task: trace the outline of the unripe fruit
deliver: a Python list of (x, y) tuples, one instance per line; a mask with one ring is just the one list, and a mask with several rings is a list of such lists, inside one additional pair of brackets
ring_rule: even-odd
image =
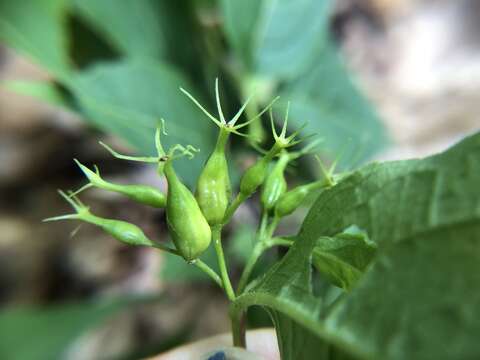
[(83, 187), (84, 188), (92, 186), (106, 190), (116, 192), (122, 194), (135, 201), (143, 204), (158, 208), (165, 208), (167, 199), (166, 195), (154, 187), (145, 185), (121, 185), (108, 182), (101, 178), (98, 172), (94, 172), (76, 160), (75, 160), (77, 164), (91, 183)]
[(43, 220), (46, 221), (69, 220), (81, 220), (100, 227), (119, 241), (132, 245), (141, 246), (156, 246), (151, 240), (147, 238), (141, 229), (135, 225), (121, 220), (109, 219), (99, 217), (90, 213), (89, 208), (82, 204), (79, 199), (73, 195), (67, 196), (64, 192), (59, 191), (60, 195), (75, 209), (76, 213), (64, 215)]
[(218, 77), (215, 82), (215, 94), (218, 113), (218, 118), (213, 115), (209, 112), (187, 91), (181, 88), (181, 90), (194, 104), (200, 108), (205, 115), (219, 127), (219, 133), (217, 143), (213, 152), (209, 158), (197, 182), (197, 186), (195, 195), (201, 209), (209, 224), (213, 226), (222, 224), (227, 209), (230, 202), (231, 192), (231, 188), (227, 162), (225, 156), (225, 148), (230, 133), (248, 137), (248, 135), (237, 131), (245, 126), (255, 124), (255, 120), (259, 119), (263, 113), (267, 111), (277, 99), (276, 97), (264, 110), (252, 117), (247, 121), (240, 124), (236, 124), (242, 114), (248, 105), (251, 98), (250, 96), (243, 105), (233, 117), (227, 122), (221, 106), (219, 90)]
[(165, 162), (164, 172), (168, 182), (167, 206), (166, 209), (168, 226), (171, 236), (176, 248), (181, 256), (188, 261), (192, 261), (199, 257), (208, 247), (211, 241), (211, 229), (192, 193), (178, 178), (172, 165), (172, 160), (170, 159)]
[(261, 198), (261, 202), (264, 210), (270, 212), (274, 207), (280, 196), (284, 194), (287, 188), (286, 180), (284, 175), (285, 169), (288, 164), (290, 157), (288, 153), (284, 152), (280, 156), (279, 160), (275, 163), (272, 170), (268, 174), (263, 185), (262, 193)]
[(283, 194), (278, 200), (275, 207), (275, 215), (279, 218), (286, 216), (292, 213), (301, 205), (308, 195), (312, 194), (314, 191), (331, 186), (331, 182), (328, 180), (320, 180), (309, 184), (297, 186), (297, 187)]
[(231, 187), (227, 162), (225, 155), (225, 147), (229, 133), (221, 128), (219, 134), (218, 140), (214, 150), (207, 161), (198, 179), (195, 195), (201, 210), (209, 224), (213, 226), (221, 223), (230, 200), (231, 194)]
[(240, 183), (240, 193), (248, 197), (256, 191), (258, 187), (262, 185), (265, 179), (266, 175), (268, 171), (268, 167), (270, 160), (269, 158), (263, 157), (248, 169), (246, 171), (242, 177)]
[(130, 245), (145, 246), (154, 246), (155, 244), (149, 239), (145, 235), (141, 229), (137, 226), (133, 224), (124, 221), (118, 220), (101, 218), (91, 214), (83, 220), (89, 222), (98, 226), (118, 240), (125, 243)]

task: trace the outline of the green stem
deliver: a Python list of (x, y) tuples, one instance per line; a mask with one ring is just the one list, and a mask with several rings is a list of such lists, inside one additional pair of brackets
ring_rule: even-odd
[(281, 246), (288, 247), (292, 246), (293, 242), (294, 241), (286, 238), (277, 237), (273, 237), (275, 238), (270, 238), (269, 240), (265, 242), (266, 249), (276, 246)]
[(230, 301), (234, 301), (236, 297), (232, 286), (229, 277), (227, 268), (224, 254), (221, 242), (221, 230), (222, 230), (221, 226), (214, 226), (212, 229), (212, 237), (217, 257), (218, 264), (219, 266), (221, 279), (223, 284), (223, 287), (227, 296)]
[(245, 266), (241, 276), (237, 290), (237, 294), (242, 294), (247, 284), (254, 267), (260, 257), (266, 249), (264, 242), (260, 240), (255, 246)]
[[(252, 121), (248, 126), (248, 142), (255, 144), (255, 143), (262, 144), (265, 140), (266, 136), (265, 131), (260, 121)], [(251, 89), (249, 89), (247, 85), (249, 76), (242, 73), (237, 79), (243, 102), (244, 102), (249, 98)], [(256, 117), (258, 113), (259, 104), (256, 97), (253, 97), (250, 101), (245, 109), (245, 114), (248, 121)]]
[(262, 211), (262, 216), (258, 230), (257, 235), (257, 242), (253, 249), (253, 250), (248, 259), (242, 272), (237, 290), (237, 293), (240, 294), (244, 291), (255, 265), (260, 257), (267, 248), (265, 245), (270, 236), (268, 233), (269, 226), (268, 225), (268, 214), (266, 211)]
[(245, 334), (246, 330), (245, 323), (245, 313), (242, 311), (238, 311), (233, 307), (231, 307), (229, 312), (231, 323), (233, 341), (233, 345), (236, 347), (246, 348), (246, 339)]
[(222, 281), (222, 280), (218, 274), (206, 264), (202, 261), (198, 259), (192, 264), (194, 265), (201, 270), (206, 274), (214, 281), (216, 282), (219, 287), (223, 289), (224, 287)]
[(280, 219), (277, 215), (273, 216), (271, 223), (269, 225), (266, 230), (265, 238), (270, 239), (273, 235), (274, 232), (277, 227), (280, 220)]
[(233, 201), (228, 207), (225, 213), (224, 219), (223, 220), (223, 224), (227, 224), (231, 219), (233, 215), (237, 209), (248, 197), (241, 193), (238, 193), (236, 197)]
[[(223, 288), (223, 284), (221, 279), (220, 277), (216, 272), (200, 259), (198, 259), (191, 263), (210, 277), (210, 278), (222, 288)], [(176, 249), (171, 248), (165, 245), (156, 243), (154, 247), (158, 249), (172, 254), (177, 256), (181, 256)]]
[(264, 239), (266, 232), (268, 220), (268, 215), (267, 211), (263, 210), (262, 215), (258, 233), (258, 238), (261, 242)]

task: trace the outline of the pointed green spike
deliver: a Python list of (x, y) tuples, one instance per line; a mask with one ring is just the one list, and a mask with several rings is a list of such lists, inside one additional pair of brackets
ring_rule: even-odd
[(284, 122), (280, 136), (281, 137), (285, 137), (288, 123), (289, 109), (290, 105), (290, 101), (288, 101), (287, 104), (286, 114), (285, 117)]
[(196, 106), (201, 109), (204, 114), (214, 122), (217, 126), (221, 127), (222, 125), (222, 123), (212, 115), (195, 99), (189, 92), (182, 88), (179, 89), (196, 105)]
[(215, 93), (217, 109), (220, 119), (221, 124), (226, 124), (226, 122), (221, 105), (219, 91), (219, 85), (218, 76), (215, 80)]
[(159, 159), (158, 157), (138, 157), (123, 155), (117, 152), (110, 147), (104, 143), (100, 141), (99, 144), (105, 148), (110, 154), (116, 158), (124, 160), (135, 161), (139, 162), (152, 163), (156, 163), (160, 160)]
[[(237, 121), (240, 117), (244, 111), (248, 104), (251, 100), (253, 98), (254, 94), (253, 94), (251, 95), (250, 95), (242, 106), (234, 116), (228, 123), (228, 125), (233, 126), (234, 126)], [(247, 122), (250, 122), (257, 118), (258, 114), (257, 116)]]

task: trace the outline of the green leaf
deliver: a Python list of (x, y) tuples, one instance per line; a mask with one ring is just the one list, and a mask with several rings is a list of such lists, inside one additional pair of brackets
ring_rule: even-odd
[[(353, 173), (332, 188), (321, 193), (305, 220), (297, 239), (283, 259), (236, 300), (233, 310), (240, 311), (252, 305), (261, 305), (290, 318), (324, 342), (328, 343), (336, 354), (338, 350), (357, 358), (400, 359), (449, 358), (476, 358), (480, 356), (480, 348), (476, 336), (480, 330), (480, 298), (478, 264), (480, 260), (480, 194), (477, 187), (480, 182), (480, 133), (468, 138), (444, 153), (421, 160), (400, 161), (369, 165)], [(366, 231), (371, 239), (378, 244), (377, 254), (372, 264), (350, 292), (342, 296), (329, 306), (311, 293), (311, 256), (319, 236), (334, 236), (354, 224)], [(277, 331), (280, 341), (288, 341), (288, 333), (292, 328), (284, 324)]]
[(222, 0), (221, 3), (222, 8), (225, 33), (237, 55), (243, 63), (245, 68), (250, 69), (253, 65), (253, 55), (252, 55), (254, 39), (254, 31), (257, 25), (260, 11), (262, 4), (262, 0), (244, 0), (240, 1), (232, 0)]
[(70, 64), (67, 53), (67, 41), (63, 29), (63, 23), (65, 20), (66, 10), (66, 0), (13, 1), (7, 0), (0, 0), (0, 41), (17, 50), (40, 64), (57, 76), (62, 77), (69, 73), (70, 68)]
[(318, 50), (322, 48), (328, 34), (328, 21), (330, 5), (330, 1), (306, 0), (291, 1), (287, 0), (278, 0), (274, 1), (264, 1), (259, 16), (258, 24), (255, 32), (254, 47), (254, 72), (263, 76), (286, 79), (294, 78), (314, 62), (322, 61), (318, 57)]
[(331, 237), (321, 237), (317, 239), (313, 253), (313, 263), (317, 270), (325, 275), (336, 285), (348, 291), (358, 280), (374, 256), (377, 248), (376, 244), (368, 239), (368, 235), (355, 226), (351, 226), (341, 233)]
[(385, 130), (373, 108), (360, 93), (352, 81), (333, 45), (329, 44), (325, 46), (319, 54), (318, 61), (296, 79), (288, 84), (281, 94), (283, 98), (291, 101), (290, 113), (293, 123), (299, 126), (308, 121), (305, 133), (316, 133), (325, 140), (322, 144), (331, 156), (340, 156), (340, 165), (344, 168), (351, 168), (369, 158), (385, 146), (387, 142), (387, 137)]
[(173, 68), (161, 63), (154, 63), (135, 61), (123, 61), (118, 63), (101, 64), (77, 75), (68, 85), (77, 99), (86, 119), (102, 129), (113, 133), (126, 140), (137, 149), (140, 154), (149, 155), (155, 155), (154, 140), (154, 133), (161, 117), (165, 119), (168, 136), (164, 136), (162, 140), (163, 146), (168, 146), (177, 143), (190, 144), (201, 150), (194, 160), (180, 159), (176, 162), (175, 166), (188, 184), (193, 184), (202, 164), (212, 147), (214, 141), (213, 132), (214, 128), (202, 115), (192, 102), (179, 91), (180, 86), (190, 90), (195, 88), (184, 77)]
[(54, 84), (49, 82), (43, 81), (23, 81), (19, 80), (17, 81), (8, 81), (2, 83), (3, 87), (8, 90), (16, 93), (22, 95), (29, 96), (47, 103), (67, 109), (70, 109), (70, 106), (64, 96)]
[(283, 0), (270, 1), (248, 0), (244, 1), (225, 0), (221, 1), (226, 35), (237, 55), (243, 63), (244, 68), (252, 74), (274, 78), (292, 78), (316, 60), (317, 52), (328, 33), (327, 26), (330, 5), (330, 1), (304, 0), (295, 1)]
[(98, 325), (112, 315), (133, 305), (158, 299), (158, 297), (147, 296), (104, 301), (64, 304), (44, 308), (24, 307), (7, 308), (0, 312), (0, 358), (12, 360), (46, 360), (63, 358), (65, 352), (72, 343), (76, 339), (87, 330)]
[(115, 47), (130, 57), (142, 57), (161, 58), (166, 52), (166, 47), (164, 35), (157, 13), (157, 8), (156, 1), (150, 0), (123, 1), (120, 7), (117, 0), (74, 0), (75, 8), (83, 18), (85, 18), (91, 25), (105, 36), (112, 44)]

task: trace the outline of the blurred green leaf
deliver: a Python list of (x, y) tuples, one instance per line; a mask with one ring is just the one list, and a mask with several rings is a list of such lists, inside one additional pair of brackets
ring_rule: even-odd
[(262, 5), (262, 0), (244, 0), (240, 1), (234, 0), (221, 0), (221, 4), (223, 13), (224, 28), (227, 36), (236, 54), (243, 63), (244, 67), (248, 70), (252, 67), (253, 55), (254, 31), (257, 25), (260, 9)]
[(68, 109), (70, 109), (69, 105), (64, 96), (61, 92), (53, 83), (44, 81), (12, 81), (2, 82), (3, 87), (8, 90), (16, 93), (22, 95), (28, 96), (45, 102), (50, 104)]
[(4, 42), (9, 46), (15, 49), (39, 63), (58, 77), (65, 77), (69, 72), (70, 68), (70, 64), (67, 53), (68, 46), (63, 27), (63, 23), (66, 15), (66, 0), (60, 0), (12, 1), (10, 0), (0, 0), (0, 41)]
[(155, 155), (154, 140), (154, 132), (161, 118), (165, 119), (168, 136), (164, 136), (162, 140), (165, 147), (176, 143), (191, 144), (201, 150), (194, 160), (180, 159), (174, 163), (184, 181), (191, 185), (195, 183), (197, 175), (214, 142), (213, 132), (214, 128), (189, 99), (180, 92), (179, 87), (181, 86), (195, 93), (193, 86), (181, 74), (171, 67), (161, 63), (133, 61), (124, 61), (120, 62), (100, 64), (75, 76), (68, 86), (78, 100), (85, 117), (100, 128), (115, 134), (126, 140), (142, 154)]
[(267, 76), (275, 80), (295, 77), (318, 59), (318, 50), (322, 48), (328, 35), (328, 15), (331, 1), (305, 0), (290, 1), (286, 0), (267, 1), (263, 0), (248, 0), (244, 1), (222, 0), (221, 2), (224, 20), (224, 26), (226, 34), (234, 50), (248, 72), (256, 76)]
[(11, 360), (47, 360), (63, 358), (65, 352), (75, 339), (87, 330), (95, 327), (112, 315), (132, 305), (157, 300), (158, 296), (141, 297), (132, 297), (114, 300), (57, 305), (44, 308), (20, 307), (7, 309), (0, 311), (0, 358)]
[(386, 145), (386, 135), (383, 127), (371, 105), (365, 100), (351, 80), (345, 67), (330, 38), (328, 24), (331, 1), (303, 0), (293, 2), (287, 0), (247, 2), (238, 2), (231, 0), (223, 0), (224, 24), (227, 36), (240, 59), (248, 70), (247, 79), (266, 79), (273, 83), (281, 83), (280, 94), (283, 100), (282, 115), (287, 101), (291, 102), (290, 112), (293, 124), (298, 127), (309, 121), (303, 134), (315, 133), (325, 139), (323, 146), (332, 158), (341, 154), (341, 165), (348, 168), (364, 161)]
[(111, 43), (115, 47), (130, 57), (144, 57), (159, 58), (163, 57), (166, 52), (166, 44), (159, 17), (157, 13), (156, 1), (152, 0), (133, 0), (123, 1), (120, 6), (117, 0), (74, 0), (75, 9), (96, 29), (104, 35)]
[(294, 123), (299, 126), (309, 121), (304, 133), (315, 133), (325, 140), (322, 144), (329, 153), (331, 158), (340, 157), (340, 163), (343, 168), (350, 168), (361, 163), (386, 146), (387, 138), (385, 130), (371, 104), (361, 95), (352, 81), (333, 45), (329, 44), (323, 48), (316, 64), (285, 87), (281, 93), (283, 99), (291, 101), (290, 114)]
[(255, 33), (254, 45), (254, 73), (264, 76), (272, 77), (276, 79), (290, 79), (294, 78), (313, 63), (322, 60), (318, 55), (318, 50), (322, 48), (328, 35), (328, 24), (329, 10), (331, 1), (323, 0), (299, 0), (295, 1), (285, 0), (277, 0), (275, 1), (263, 1), (264, 5), (261, 9)]
[[(334, 187), (321, 193), (305, 220), (297, 239), (285, 256), (262, 277), (254, 281), (249, 290), (235, 300), (234, 309), (241, 311), (252, 305), (262, 305), (277, 313), (292, 320), (290, 325), (283, 321), (277, 328), (281, 351), (296, 354), (300, 351), (306, 352), (306, 342), (292, 341), (292, 336), (297, 336), (299, 325), (319, 338), (319, 343), (311, 342), (312, 346), (322, 346), (323, 341), (357, 358), (392, 359), (479, 358), (480, 350), (476, 337), (480, 330), (479, 291), (480, 274), (477, 270), (480, 259), (480, 195), (478, 191), (480, 180), (480, 132), (464, 140), (444, 153), (424, 159), (371, 164), (360, 169), (342, 180)], [(313, 294), (311, 279), (311, 255), (320, 236), (333, 236), (353, 224), (366, 231), (371, 239), (378, 244), (378, 250), (372, 263), (351, 291), (340, 297), (331, 306)], [(283, 358), (290, 359), (282, 352)], [(284, 348), (283, 343), (291, 344)]]

